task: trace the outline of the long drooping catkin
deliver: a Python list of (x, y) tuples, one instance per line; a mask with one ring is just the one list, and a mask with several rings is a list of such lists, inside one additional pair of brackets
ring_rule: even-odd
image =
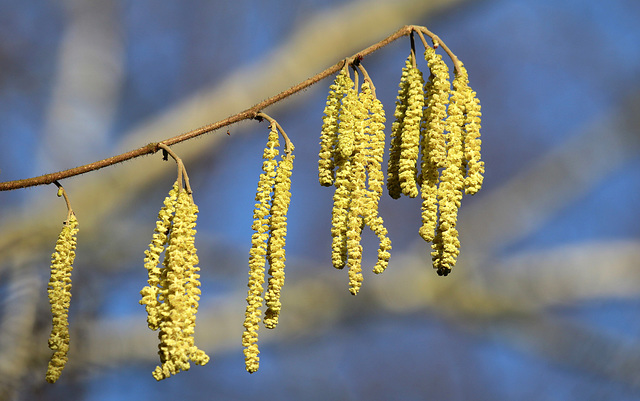
[(468, 74), (465, 68), (460, 64), (460, 72), (461, 90), (463, 94), (463, 102), (465, 110), (464, 135), (464, 158), (463, 162), (465, 166), (466, 174), (464, 181), (465, 194), (472, 195), (479, 191), (483, 183), (484, 163), (481, 159), (481, 141), (480, 137), (481, 119), (481, 109), (479, 101), (475, 92), (468, 86)]
[(355, 168), (352, 157), (355, 148), (356, 132), (356, 124), (360, 124), (356, 118), (359, 107), (359, 100), (353, 81), (347, 76), (347, 83), (346, 94), (342, 101), (339, 113), (339, 130), (335, 162), (336, 168), (335, 191), (333, 199), (332, 220), (332, 263), (335, 268), (342, 269), (347, 263), (348, 248), (347, 237), (349, 214), (352, 199), (351, 194), (354, 188), (351, 178)]
[(52, 258), (48, 295), (52, 314), (52, 328), (48, 344), (50, 349), (55, 351), (51, 357), (46, 375), (46, 380), (51, 383), (57, 382), (67, 362), (67, 353), (69, 349), (69, 338), (68, 317), (71, 295), (71, 277), (77, 240), (78, 224), (75, 214), (71, 213), (58, 238)]
[(405, 66), (402, 71), (397, 98), (395, 104), (396, 106), (394, 114), (395, 120), (392, 126), (390, 151), (387, 172), (387, 186), (389, 195), (394, 199), (398, 199), (401, 194), (401, 189), (399, 177), (401, 152), (402, 135), (404, 128), (404, 121), (408, 105), (411, 70), (413, 66), (411, 54), (405, 62)]
[(424, 98), (423, 88), (424, 84), (422, 74), (415, 66), (411, 65), (409, 69), (407, 99), (406, 101), (407, 105), (403, 122), (400, 145), (400, 153), (398, 177), (402, 193), (407, 196), (415, 198), (418, 194), (418, 189), (416, 180), (417, 176), (417, 170), (420, 141), (420, 133), (421, 121), (423, 116)]
[[(363, 279), (362, 272), (362, 251), (361, 238), (369, 195), (366, 185), (366, 167), (369, 157), (369, 141), (370, 135), (366, 132), (368, 115), (372, 100), (371, 95), (361, 92), (354, 101), (352, 112), (354, 120), (354, 147), (351, 157), (350, 192), (350, 199), (349, 210), (347, 214), (347, 227), (346, 236), (347, 260), (350, 292), (354, 295), (358, 293)], [(365, 88), (369, 85), (364, 84)]]
[(422, 222), (419, 233), (425, 241), (432, 242), (435, 238), (438, 215), (438, 185), (440, 173), (438, 169), (446, 166), (447, 149), (445, 132), (447, 111), (447, 106), (449, 102), (450, 88), (448, 68), (439, 54), (435, 53), (435, 49), (427, 47), (425, 51), (425, 57), (431, 72), (430, 77), (424, 88), (425, 96), (425, 106), (421, 127), (420, 151), (421, 155), (421, 168), (419, 180), (421, 186), (420, 190), (422, 202), (421, 215)]
[(319, 154), (319, 180), (321, 185), (325, 186), (329, 186), (333, 185), (335, 177), (334, 169), (335, 167), (335, 152), (338, 140), (338, 131), (341, 102), (349, 85), (350, 80), (346, 67), (336, 76), (333, 84), (331, 85), (324, 112), (323, 123), (321, 133), (320, 144), (321, 148)]
[(265, 301), (267, 308), (265, 312), (264, 323), (266, 328), (273, 328), (277, 325), (281, 308), (280, 296), (284, 281), (285, 274), (284, 270), (286, 258), (285, 249), (287, 229), (287, 214), (291, 196), (291, 178), (294, 155), (288, 155), (283, 158), (278, 165), (275, 180), (275, 184), (273, 194), (273, 203), (270, 211), (271, 215), (270, 224), (270, 236), (268, 242), (268, 251), (269, 271), (270, 277), (268, 281), (268, 287), (265, 296)]
[(373, 269), (376, 274), (382, 273), (387, 267), (390, 256), (391, 242), (387, 235), (387, 230), (384, 226), (383, 220), (379, 215), (378, 209), (384, 183), (384, 175), (382, 171), (382, 163), (384, 154), (385, 142), (384, 124), (386, 120), (384, 110), (381, 101), (374, 97), (368, 81), (364, 81), (361, 90), (362, 101), (368, 111), (367, 128), (367, 144), (362, 150), (365, 154), (368, 190), (366, 207), (364, 209), (364, 223), (375, 233), (379, 240), (378, 259)]
[(438, 191), (439, 219), (436, 236), (434, 239), (432, 256), (435, 268), (439, 275), (447, 275), (455, 265), (459, 251), (460, 244), (456, 227), (458, 210), (460, 205), (464, 183), (463, 168), (463, 136), (465, 91), (464, 76), (460, 74), (454, 79), (453, 89), (446, 122), (447, 136), (447, 145), (446, 166), (442, 174)]
[(244, 348), (246, 370), (251, 373), (255, 372), (259, 367), (258, 331), (261, 318), (261, 309), (263, 302), (263, 286), (265, 279), (265, 258), (267, 254), (267, 245), (269, 234), (269, 223), (272, 195), (272, 189), (275, 183), (277, 163), (275, 159), (278, 155), (279, 137), (276, 125), (272, 123), (266, 147), (263, 154), (263, 172), (260, 176), (255, 199), (254, 220), (252, 227), (254, 231), (251, 242), (252, 246), (250, 251), (248, 292), (242, 341)]
[(445, 131), (447, 112), (447, 106), (449, 102), (450, 88), (448, 68), (440, 55), (436, 53), (434, 48), (428, 46), (425, 51), (425, 58), (431, 73), (430, 84), (425, 87), (427, 100), (424, 118), (425, 122), (424, 132), (430, 143), (428, 155), (423, 154), (423, 158), (428, 156), (430, 162), (439, 168), (445, 167), (446, 163), (446, 144)]
[(168, 240), (168, 235), (170, 231), (175, 211), (178, 194), (179, 184), (177, 180), (164, 201), (164, 205), (159, 212), (155, 230), (148, 250), (145, 251), (144, 265), (148, 272), (148, 286), (143, 289), (141, 293), (142, 297), (140, 304), (145, 305), (147, 316), (148, 327), (152, 330), (157, 330), (159, 326), (163, 314), (168, 313), (168, 304), (159, 302), (167, 294), (161, 294), (162, 270), (158, 267), (161, 254), (164, 250)]

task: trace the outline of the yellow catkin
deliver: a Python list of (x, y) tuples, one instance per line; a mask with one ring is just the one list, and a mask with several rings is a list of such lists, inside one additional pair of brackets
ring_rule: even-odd
[(162, 291), (162, 299), (165, 306), (161, 311), (161, 316), (159, 325), (159, 351), (161, 366), (156, 367), (153, 373), (154, 378), (159, 381), (190, 368), (190, 361), (200, 365), (206, 364), (209, 360), (208, 356), (194, 345), (195, 318), (198, 307), (200, 291), (199, 287), (198, 260), (194, 243), (196, 222), (198, 209), (187, 192), (183, 190), (179, 192), (166, 249), (161, 278)]
[(350, 158), (354, 150), (355, 132), (356, 119), (353, 114), (358, 102), (357, 93), (352, 80), (347, 77), (346, 90), (346, 94), (342, 101), (342, 106), (340, 109), (340, 120), (338, 128), (339, 132), (338, 136), (337, 149), (340, 158)]
[[(420, 143), (421, 165), (420, 174), (418, 178), (422, 202), (421, 209), (421, 217), (422, 223), (419, 229), (419, 234), (425, 241), (430, 242), (434, 240), (435, 232), (437, 224), (437, 215), (438, 209), (437, 200), (437, 196), (439, 176), (439, 171), (434, 159), (429, 155), (432, 155), (432, 149), (436, 144), (429, 134), (428, 127), (428, 123), (431, 111), (431, 107), (425, 107), (421, 127)], [(425, 83), (425, 104), (429, 105), (430, 101), (430, 96), (433, 96), (433, 85), (432, 81), (435, 76), (431, 76), (429, 80)]]
[[(354, 142), (354, 150), (352, 156), (350, 183), (350, 190), (351, 200), (348, 213), (346, 237), (347, 259), (349, 282), (349, 290), (354, 296), (358, 293), (363, 279), (362, 272), (362, 253), (361, 236), (366, 212), (368, 193), (366, 185), (366, 167), (369, 157), (369, 136), (366, 132), (366, 127), (369, 110), (371, 106), (372, 98), (369, 90), (367, 94), (361, 92), (353, 108), (353, 113), (355, 121)], [(364, 90), (369, 86), (365, 83)]]
[(321, 131), (320, 147), (318, 167), (319, 167), (319, 183), (324, 186), (329, 186), (333, 185), (334, 179), (334, 167), (335, 150), (338, 139), (338, 132), (340, 107), (340, 103), (345, 93), (349, 79), (346, 67), (336, 77), (333, 84), (331, 86), (324, 111), (323, 124)]
[[(351, 203), (351, 207), (349, 213), (348, 225), (346, 235), (346, 243), (348, 255), (347, 264), (349, 268), (348, 272), (349, 280), (349, 290), (353, 296), (358, 294), (363, 279), (362, 272), (362, 252), (361, 237), (363, 218), (361, 214), (363, 209), (363, 198), (354, 198)], [(361, 185), (360, 178), (353, 177), (359, 181), (356, 185)]]
[(404, 127), (404, 120), (408, 104), (409, 80), (410, 71), (412, 67), (412, 57), (410, 55), (405, 62), (405, 66), (402, 71), (397, 98), (395, 104), (396, 106), (394, 114), (395, 120), (392, 126), (390, 153), (387, 170), (387, 186), (389, 195), (394, 199), (398, 199), (401, 194), (401, 188), (399, 178), (399, 173), (401, 152), (402, 134)]
[(466, 166), (466, 175), (464, 183), (465, 193), (469, 195), (473, 195), (479, 191), (483, 183), (484, 163), (481, 159), (481, 141), (480, 137), (481, 119), (481, 109), (479, 101), (476, 94), (468, 85), (468, 75), (466, 69), (461, 65), (461, 77), (464, 87), (464, 101), (466, 116), (465, 115), (464, 155), (464, 162)]
[(409, 72), (408, 79), (407, 106), (403, 123), (403, 128), (401, 136), (401, 150), (398, 176), (401, 188), (403, 194), (412, 198), (418, 196), (418, 189), (416, 181), (417, 175), (417, 168), (420, 140), (420, 128), (423, 115), (424, 99), (424, 94), (423, 89), (424, 81), (421, 73), (415, 66), (411, 65)]
[(359, 106), (358, 96), (351, 78), (347, 75), (345, 79), (346, 83), (345, 90), (346, 94), (342, 101), (340, 112), (339, 132), (335, 162), (336, 166), (335, 190), (333, 198), (332, 221), (332, 263), (335, 268), (341, 269), (346, 265), (348, 252), (347, 247), (348, 214), (351, 202), (352, 183), (350, 179), (353, 167), (352, 156), (355, 144), (356, 126), (357, 122), (354, 114)]
[(197, 215), (199, 211), (197, 206), (193, 201), (191, 196), (186, 196), (184, 200), (186, 207), (185, 221), (186, 233), (183, 237), (185, 241), (185, 246), (187, 250), (185, 253), (185, 275), (187, 279), (184, 286), (186, 305), (188, 312), (184, 332), (187, 339), (187, 345), (189, 350), (188, 355), (191, 360), (198, 365), (204, 365), (210, 360), (209, 356), (202, 350), (198, 349), (195, 345), (194, 335), (196, 323), (196, 315), (198, 310), (201, 291), (200, 287), (199, 274), (200, 268), (197, 266), (199, 262), (196, 251), (195, 244), (196, 225)]
[(179, 183), (176, 181), (165, 200), (163, 205), (158, 214), (158, 218), (152, 239), (148, 250), (145, 251), (144, 265), (148, 272), (148, 286), (144, 287), (140, 292), (142, 298), (139, 303), (146, 306), (148, 327), (152, 330), (157, 330), (160, 322), (160, 302), (158, 298), (160, 295), (161, 270), (158, 266), (160, 257), (167, 243), (168, 235), (172, 223), (176, 205)]
[(390, 256), (391, 242), (387, 236), (387, 229), (384, 227), (382, 218), (378, 214), (378, 204), (382, 193), (384, 181), (384, 175), (382, 171), (382, 163), (384, 154), (385, 142), (384, 124), (386, 120), (384, 110), (382, 104), (378, 99), (373, 97), (369, 83), (365, 81), (362, 86), (361, 95), (363, 99), (363, 103), (368, 110), (370, 115), (368, 122), (368, 148), (366, 168), (368, 184), (367, 203), (364, 209), (364, 223), (378, 236), (379, 240), (378, 259), (373, 269), (374, 273), (378, 274), (386, 269)]
[(69, 338), (68, 317), (71, 295), (71, 276), (75, 255), (78, 221), (72, 212), (70, 216), (62, 229), (57, 240), (54, 253), (52, 255), (51, 272), (48, 290), (48, 294), (52, 315), (52, 329), (48, 343), (50, 349), (54, 351), (49, 363), (45, 379), (52, 384), (58, 380), (67, 361), (67, 353), (69, 349)]
[[(421, 211), (421, 219), (422, 223), (419, 229), (419, 234), (425, 241), (430, 242), (434, 240), (435, 231), (437, 223), (437, 219), (438, 205), (437, 200), (439, 173), (435, 165), (428, 163), (424, 163), (421, 172), (421, 185), (420, 190), (422, 202)], [(427, 145), (425, 148), (430, 149)]]
[(335, 186), (335, 190), (333, 198), (332, 219), (331, 236), (332, 234), (332, 264), (336, 269), (340, 269), (344, 268), (347, 259), (346, 236), (348, 216), (348, 212), (351, 200), (351, 186), (350, 182), (351, 170), (351, 161), (348, 159), (342, 159), (337, 167)]
[(430, 147), (429, 157), (432, 163), (439, 168), (446, 167), (446, 151), (445, 129), (447, 113), (447, 106), (449, 99), (450, 88), (448, 67), (444, 62), (439, 54), (437, 54), (433, 48), (427, 47), (425, 51), (425, 58), (427, 62), (431, 73), (430, 84), (425, 85), (427, 101), (426, 104), (427, 108), (425, 112), (425, 124), (422, 135), (429, 138)]
[(287, 213), (291, 197), (291, 178), (294, 155), (284, 156), (278, 165), (275, 182), (272, 205), (271, 207), (270, 234), (268, 245), (269, 275), (268, 286), (265, 296), (265, 301), (267, 308), (265, 312), (264, 323), (266, 328), (275, 328), (278, 322), (281, 305), (280, 297), (285, 277), (284, 271), (286, 258), (285, 250), (287, 227)]
[(258, 331), (261, 318), (261, 309), (263, 302), (263, 286), (265, 279), (265, 258), (267, 254), (267, 245), (269, 234), (269, 223), (271, 203), (271, 193), (275, 183), (277, 163), (275, 159), (278, 155), (278, 132), (275, 124), (272, 124), (266, 147), (263, 154), (263, 172), (260, 176), (255, 199), (254, 220), (252, 227), (254, 231), (251, 241), (252, 245), (250, 252), (249, 265), (249, 276), (247, 302), (242, 340), (245, 357), (245, 368), (250, 373), (256, 372), (259, 367)]
[(440, 215), (436, 235), (434, 239), (432, 255), (434, 266), (439, 275), (447, 275), (456, 263), (460, 244), (456, 227), (458, 210), (460, 206), (464, 184), (463, 169), (463, 146), (464, 106), (465, 97), (464, 90), (464, 75), (457, 75), (453, 83), (453, 89), (446, 122), (447, 133), (447, 148), (446, 167), (442, 174), (438, 192), (438, 200)]

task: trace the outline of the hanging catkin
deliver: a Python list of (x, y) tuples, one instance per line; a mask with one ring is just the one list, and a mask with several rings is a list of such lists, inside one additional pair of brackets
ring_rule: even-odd
[(55, 352), (51, 357), (46, 375), (46, 380), (51, 383), (55, 383), (60, 376), (66, 364), (69, 347), (69, 327), (68, 316), (71, 297), (71, 275), (75, 258), (76, 238), (78, 231), (78, 222), (73, 212), (65, 223), (57, 240), (54, 252), (52, 256), (48, 294), (52, 315), (52, 329), (48, 343), (49, 348)]
[(285, 272), (284, 272), (286, 257), (285, 249), (287, 229), (287, 214), (291, 197), (291, 178), (294, 155), (288, 155), (283, 158), (278, 165), (275, 179), (275, 183), (273, 195), (273, 203), (270, 211), (271, 215), (270, 224), (270, 236), (268, 242), (268, 250), (269, 272), (268, 287), (265, 296), (265, 301), (267, 308), (265, 312), (264, 323), (266, 328), (274, 328), (278, 323), (281, 306), (280, 296), (284, 282)]

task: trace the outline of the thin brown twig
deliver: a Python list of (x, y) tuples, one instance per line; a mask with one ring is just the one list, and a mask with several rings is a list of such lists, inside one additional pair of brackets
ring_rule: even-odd
[(441, 46), (453, 62), (456, 73), (457, 74), (461, 72), (461, 63), (457, 57), (439, 37), (425, 27), (419, 26), (412, 26), (412, 29), (416, 31), (420, 36), (426, 49), (427, 45), (425, 38), (420, 34), (423, 33), (431, 38), (434, 44), (434, 48), (440, 46)]
[(285, 153), (287, 157), (291, 155), (294, 148), (294, 146), (292, 142), (286, 134), (284, 130), (280, 124), (274, 119), (265, 113), (260, 111), (257, 115), (257, 117), (263, 118), (267, 120), (276, 127), (276, 128), (282, 136), (285, 141)]
[(219, 129), (244, 120), (255, 118), (260, 111), (314, 84), (335, 73), (345, 66), (353, 64), (355, 60), (359, 60), (398, 39), (409, 34), (414, 31), (422, 31), (440, 44), (450, 56), (456, 66), (460, 63), (457, 59), (437, 36), (424, 27), (408, 25), (401, 28), (386, 38), (368, 47), (352, 56), (342, 60), (330, 67), (308, 79), (241, 112), (221, 120), (167, 139), (160, 142), (151, 143), (137, 149), (115, 156), (81, 166), (53, 173), (25, 179), (4, 182), (0, 182), (0, 191), (5, 191), (53, 183), (56, 181), (90, 172), (142, 156), (157, 153), (161, 148), (160, 143), (170, 146)]
[(365, 81), (369, 82), (369, 83), (373, 97), (376, 98), (376, 91), (375, 86), (373, 82), (368, 73), (362, 64), (363, 63), (359, 63), (357, 66), (358, 68), (362, 73)]
[(359, 89), (359, 76), (357, 68), (356, 69), (355, 65), (352, 65), (352, 67), (354, 75), (353, 82), (354, 82), (354, 86), (356, 93)]
[(70, 203), (70, 201), (64, 188), (58, 181), (54, 181), (54, 183), (58, 188), (58, 194), (57, 194), (60, 198), (60, 196), (64, 197), (68, 211), (67, 215), (67, 219), (65, 220), (65, 224), (67, 224), (68, 223), (70, 219), (72, 214), (74, 213)]
[(412, 31), (410, 35), (410, 40), (411, 48), (410, 53), (411, 57), (411, 61), (414, 69), (417, 68), (417, 59), (415, 49), (415, 44), (413, 32), (415, 31)]
[(163, 150), (174, 159), (177, 164), (178, 174), (178, 179), (177, 177), (180, 192), (183, 188), (193, 199), (188, 175), (182, 159), (168, 146), (165, 143), (161, 142), (157, 144), (158, 148)]

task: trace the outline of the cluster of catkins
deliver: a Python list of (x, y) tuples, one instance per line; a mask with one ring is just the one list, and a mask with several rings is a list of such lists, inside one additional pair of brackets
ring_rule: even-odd
[[(422, 198), (422, 224), (418, 232), (427, 241), (432, 242), (432, 254), (433, 266), (440, 275), (447, 275), (456, 262), (460, 244), (456, 227), (458, 211), (463, 191), (467, 194), (474, 194), (481, 188), (485, 164), (480, 159), (480, 105), (475, 92), (469, 87), (467, 71), (456, 58), (454, 81), (450, 85), (448, 67), (434, 48), (427, 46), (424, 54), (431, 74), (426, 84), (417, 66), (413, 49), (403, 68), (392, 128), (390, 151), (387, 169), (387, 185), (389, 195), (396, 200), (402, 195)], [(384, 114), (381, 103), (372, 95), (370, 79), (366, 79), (359, 94), (345, 67), (339, 73), (330, 89), (324, 114), (319, 157), (319, 181), (322, 186), (335, 186), (334, 203), (332, 214), (332, 263), (337, 269), (349, 265), (349, 284), (351, 293), (356, 295), (362, 282), (361, 267), (362, 250), (360, 238), (363, 227), (368, 225), (380, 239), (378, 261), (373, 270), (379, 274), (387, 266), (391, 245), (378, 213), (378, 203), (382, 190), (383, 180), (380, 168), (384, 151)]]
[[(467, 70), (445, 47), (454, 62), (455, 76), (450, 84), (448, 67), (432, 46), (426, 46), (425, 59), (430, 73), (426, 84), (417, 65), (414, 47), (403, 68), (394, 116), (386, 178), (389, 195), (396, 200), (402, 195), (422, 198), (422, 223), (418, 234), (432, 245), (433, 266), (439, 275), (447, 275), (456, 263), (460, 245), (456, 227), (458, 211), (463, 193), (474, 195), (483, 183), (484, 164), (480, 159), (480, 105), (475, 92), (469, 87)], [(391, 244), (378, 209), (385, 179), (382, 167), (385, 150), (385, 115), (382, 104), (376, 97), (372, 81), (361, 63), (360, 57), (341, 68), (330, 88), (323, 119), (319, 158), (319, 180), (321, 185), (335, 187), (332, 215), (332, 264), (337, 270), (348, 266), (349, 291), (356, 296), (362, 284), (362, 231), (368, 226), (378, 238), (379, 246), (373, 272), (382, 273), (389, 263)], [(146, 306), (148, 327), (159, 332), (159, 354), (161, 363), (152, 374), (158, 381), (190, 368), (190, 361), (203, 366), (210, 358), (194, 344), (195, 321), (200, 297), (198, 260), (194, 240), (198, 209), (194, 202), (182, 161), (165, 146), (158, 144), (178, 162), (178, 178), (161, 208), (152, 241), (145, 253), (144, 265), (148, 272), (148, 285), (142, 289), (140, 303)], [(247, 302), (242, 340), (244, 348), (246, 370), (252, 374), (259, 368), (258, 331), (261, 320), (266, 328), (276, 328), (281, 307), (280, 294), (284, 283), (285, 243), (293, 161), (293, 145), (278, 123), (264, 113), (257, 113), (256, 120), (269, 119), (270, 129), (256, 195), (253, 217)], [(57, 380), (66, 362), (69, 345), (68, 314), (77, 221), (68, 203), (69, 217), (58, 240), (52, 260), (49, 294), (53, 316), (53, 327), (48, 345), (54, 351), (46, 377), (51, 383)], [(280, 135), (285, 141), (284, 152), (278, 161)], [(358, 71), (365, 77), (358, 86)], [(160, 257), (164, 252), (164, 260), (159, 267)], [(265, 267), (268, 262), (268, 281)], [(263, 317), (261, 309), (267, 306)], [(353, 80), (349, 68), (353, 69)]]
[[(287, 229), (287, 213), (291, 196), (290, 189), (293, 164), (293, 146), (275, 120), (270, 119), (271, 124), (267, 144), (263, 154), (263, 162), (255, 199), (257, 203), (254, 208), (249, 266), (249, 276), (247, 302), (242, 340), (244, 349), (246, 370), (250, 373), (256, 372), (259, 367), (258, 330), (261, 319), (266, 328), (276, 328), (281, 307), (280, 294), (284, 283), (285, 251), (285, 244)], [(285, 154), (277, 162), (280, 133), (286, 140)], [(266, 294), (263, 287), (265, 280), (265, 266), (268, 261), (269, 267), (269, 275)], [(263, 320), (261, 316), (261, 309), (263, 302), (267, 305)]]
[(390, 255), (391, 244), (381, 218), (378, 214), (378, 206), (384, 183), (384, 176), (382, 169), (385, 141), (384, 124), (386, 120), (382, 104), (376, 97), (370, 80), (365, 72), (365, 78), (358, 93), (357, 84), (352, 80), (346, 66), (340, 72), (331, 86), (325, 109), (321, 134), (321, 148), (319, 158), (319, 179), (322, 186), (335, 186), (332, 215), (332, 263), (335, 268), (341, 269), (348, 265), (349, 289), (354, 296), (358, 293), (362, 282), (362, 254), (361, 237), (364, 226), (368, 226), (379, 238), (378, 258), (373, 270), (376, 274), (383, 272), (387, 266)]
[[(193, 201), (192, 196), (183, 186), (180, 177), (175, 183), (167, 196), (159, 213), (152, 240), (145, 254), (145, 267), (148, 271), (148, 285), (141, 290), (141, 304), (146, 306), (148, 327), (152, 330), (159, 330), (159, 353), (161, 364), (154, 369), (153, 376), (158, 381), (182, 371), (190, 370), (190, 360), (199, 365), (204, 365), (209, 361), (209, 357), (194, 345), (194, 335), (200, 292), (198, 259), (194, 243), (196, 222), (198, 209)], [(161, 267), (158, 266), (160, 257), (164, 251), (164, 259)]]
[(411, 53), (402, 72), (393, 125), (387, 176), (388, 195), (396, 199), (403, 195), (422, 198), (422, 223), (419, 232), (423, 239), (432, 243), (432, 262), (439, 275), (447, 275), (456, 264), (460, 244), (456, 227), (458, 211), (463, 192), (472, 196), (481, 188), (485, 164), (480, 159), (480, 105), (475, 92), (469, 87), (468, 74), (462, 63), (455, 59), (455, 77), (450, 85), (448, 67), (433, 47), (427, 46), (424, 54), (430, 71), (430, 78), (424, 84), (423, 75), (416, 66), (415, 53)]

